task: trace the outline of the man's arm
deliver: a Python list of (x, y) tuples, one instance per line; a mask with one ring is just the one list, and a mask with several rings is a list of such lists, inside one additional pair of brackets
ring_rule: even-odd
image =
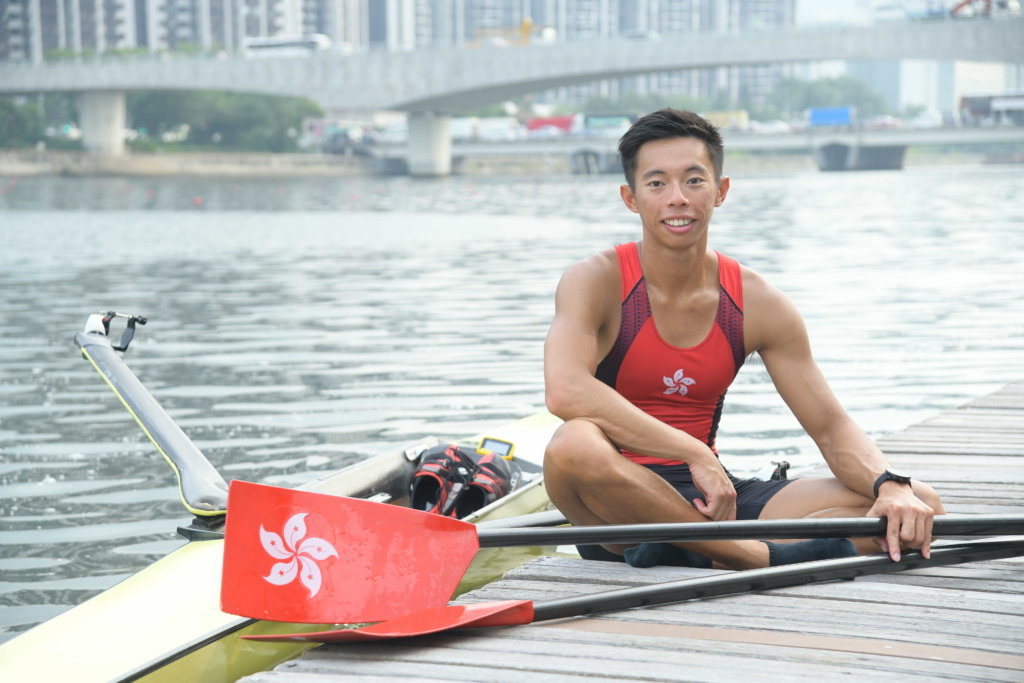
[(610, 322), (618, 319), (609, 306), (618, 306), (619, 281), (618, 266), (613, 253), (606, 252), (568, 268), (557, 288), (555, 316), (545, 342), (544, 365), (547, 408), (563, 420), (582, 419), (594, 422), (617, 447), (655, 457), (683, 461), (689, 464), (695, 483), (705, 495), (705, 503), (697, 502), (696, 507), (705, 516), (717, 520), (735, 520), (735, 490), (713, 452), (707, 446), (688, 434), (644, 413), (613, 389), (595, 377), (596, 367), (613, 343), (616, 330), (610, 330)]
[[(751, 313), (749, 342), (760, 354), (776, 388), (802, 426), (815, 442), (835, 477), (849, 488), (874, 500), (874, 482), (891, 465), (879, 448), (849, 416), (840, 404), (813, 358), (805, 325), (794, 305), (755, 273), (744, 270), (744, 289), (747, 308)], [(929, 556), (934, 510), (914, 495), (910, 485), (888, 482), (882, 485), (868, 516), (887, 516), (888, 524), (885, 545), (893, 559), (899, 559), (900, 542), (909, 547), (920, 546), (925, 557)]]

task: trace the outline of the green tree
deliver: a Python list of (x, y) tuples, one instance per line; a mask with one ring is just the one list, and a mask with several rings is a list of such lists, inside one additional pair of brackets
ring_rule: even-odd
[(882, 95), (875, 91), (858, 79), (842, 76), (811, 81), (799, 79), (783, 79), (769, 98), (768, 106), (777, 110), (781, 115), (790, 117), (799, 115), (808, 108), (850, 106), (856, 107), (859, 116), (863, 118), (888, 113), (888, 108)]
[(203, 100), (208, 93), (192, 92), (153, 91), (128, 93), (126, 104), (130, 125), (134, 128), (141, 130), (151, 137), (158, 138), (164, 133), (174, 130), (183, 124), (189, 124), (200, 119), (204, 108)]
[(36, 103), (29, 101), (20, 104), (9, 98), (1, 98), (0, 103), (0, 148), (20, 148), (33, 146), (44, 138), (44, 127), (42, 110)]
[(296, 150), (296, 134), (301, 128), (303, 119), (323, 115), (322, 108), (306, 99), (223, 92), (146, 92), (131, 94), (127, 100), (131, 124), (155, 138), (184, 124), (189, 126), (188, 144), (254, 151), (286, 152)]
[(77, 96), (70, 93), (48, 93), (42, 96), (42, 102), (45, 125), (49, 126), (58, 127), (78, 120)]

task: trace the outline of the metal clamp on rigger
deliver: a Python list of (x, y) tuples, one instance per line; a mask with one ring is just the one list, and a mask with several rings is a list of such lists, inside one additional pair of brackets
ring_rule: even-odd
[(101, 317), (104, 332), (109, 338), (110, 330), (110, 323), (115, 318), (123, 318), (127, 320), (126, 327), (122, 334), (119, 344), (112, 344), (112, 348), (117, 351), (126, 351), (135, 334), (136, 324), (145, 325), (148, 320), (146, 316), (123, 314), (113, 311), (109, 311)]

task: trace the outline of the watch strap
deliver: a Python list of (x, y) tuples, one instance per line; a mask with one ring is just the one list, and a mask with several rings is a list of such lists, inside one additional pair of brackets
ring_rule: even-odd
[(873, 487), (873, 493), (875, 498), (877, 499), (879, 492), (880, 486), (887, 481), (894, 481), (898, 483), (910, 484), (910, 477), (905, 475), (896, 474), (887, 469), (875, 480)]

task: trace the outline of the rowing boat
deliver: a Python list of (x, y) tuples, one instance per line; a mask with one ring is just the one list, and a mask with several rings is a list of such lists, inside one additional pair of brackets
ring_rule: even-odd
[[(808, 529), (808, 520), (759, 521), (755, 530), (731, 521), (729, 530), (712, 525), (644, 525), (641, 529), (621, 527), (573, 527), (554, 534), (549, 530), (524, 529), (529, 540), (508, 528), (565, 523), (557, 511), (536, 512), (551, 506), (542, 481), (541, 456), (559, 420), (544, 412), (455, 443), (462, 449), (493, 455), (487, 444), (503, 444), (523, 474), (509, 494), (465, 516), (462, 522), (408, 509), (411, 478), (422, 453), (446, 442), (431, 438), (392, 453), (375, 456), (301, 488), (277, 490), (293, 499), (312, 497), (330, 501), (332, 512), (322, 515), (326, 524), (350, 532), (351, 513), (337, 514), (337, 507), (375, 508), (372, 524), (358, 524), (353, 528), (370, 529), (370, 543), (348, 542), (340, 531), (329, 544), (319, 537), (310, 550), (293, 550), (318, 555), (327, 547), (341, 549), (339, 566), (331, 569), (332, 578), (348, 567), (381, 565), (366, 561), (376, 548), (388, 556), (409, 546), (396, 539), (407, 515), (420, 516), (420, 530), (435, 533), (450, 527), (466, 527), (476, 537), (468, 547), (474, 562), (459, 567), (458, 586), (430, 598), (439, 604), (417, 612), (402, 612), (406, 607), (386, 604), (396, 615), (345, 620), (383, 622), (360, 630), (324, 631), (315, 614), (279, 616), (269, 611), (248, 612), (249, 606), (268, 609), (248, 593), (243, 618), (224, 612), (227, 567), (251, 556), (237, 553), (239, 520), (263, 519), (263, 509), (275, 506), (266, 497), (239, 507), (240, 497), (231, 498), (232, 516), (226, 525), (229, 486), (115, 353), (126, 348), (141, 318), (131, 318), (118, 346), (110, 342), (110, 315), (87, 322), (86, 331), (75, 337), (83, 355), (98, 371), (177, 475), (182, 502), (196, 519), (178, 531), (188, 540), (182, 547), (96, 597), (0, 646), (0, 680), (65, 680), (228, 681), (271, 668), (319, 642), (343, 639), (405, 637), (465, 626), (509, 624), (652, 604), (650, 594), (630, 590), (534, 606), (522, 601), (490, 605), (486, 615), (440, 604), (449, 597), (494, 580), (513, 567), (557, 544), (659, 540), (750, 538), (785, 531), (779, 537), (826, 534), (838, 536), (875, 535), (886, 520), (835, 520), (842, 528)], [(767, 579), (789, 585), (929, 565), (918, 552), (899, 565), (886, 557), (837, 559), (836, 574), (822, 574), (823, 563), (736, 573), (735, 577), (665, 586), (664, 601), (765, 588)], [(1024, 550), (1020, 538), (943, 548), (943, 564), (1019, 555)], [(964, 534), (1020, 533), (1020, 517), (995, 520), (952, 520)], [(397, 588), (411, 595), (421, 591), (418, 579), (439, 583), (418, 555), (412, 572), (406, 571)], [(291, 522), (302, 512), (291, 511), (287, 544), (292, 548), (304, 537)], [(272, 488), (240, 482), (232, 491)], [(432, 556), (449, 555), (441, 543), (430, 546)], [(260, 568), (256, 578), (281, 586)], [(474, 533), (485, 525), (498, 533)], [(300, 581), (310, 588), (308, 569)], [(280, 550), (262, 548), (278, 559)], [(365, 585), (350, 579), (340, 585)], [(236, 580), (248, 580), (235, 570)]]
[[(192, 523), (178, 530), (188, 541), (181, 547), (108, 590), (0, 645), (0, 680), (151, 681), (230, 681), (277, 665), (311, 646), (300, 642), (266, 643), (242, 639), (246, 635), (268, 635), (322, 629), (322, 626), (254, 620), (225, 613), (220, 608), (224, 521), (226, 514), (226, 484), (206, 458), (169, 417), (117, 353), (126, 349), (138, 324), (145, 324), (145, 318), (130, 316), (119, 344), (110, 339), (110, 322), (116, 315), (91, 316), (85, 331), (76, 335), (76, 343), (176, 473), (183, 504), (195, 517)], [(490, 439), (511, 444), (513, 459), (524, 475), (509, 494), (464, 517), (465, 521), (493, 526), (518, 526), (539, 523), (533, 514), (550, 506), (541, 475), (542, 453), (559, 420), (548, 413), (539, 413), (485, 433), (453, 442), (470, 451)], [(404, 506), (409, 502), (410, 483), (420, 452), (446, 442), (433, 437), (393, 452), (374, 456), (303, 487), (310, 490)], [(461, 593), (494, 580), (511, 568), (548, 550), (536, 547), (482, 549), (456, 592)]]

